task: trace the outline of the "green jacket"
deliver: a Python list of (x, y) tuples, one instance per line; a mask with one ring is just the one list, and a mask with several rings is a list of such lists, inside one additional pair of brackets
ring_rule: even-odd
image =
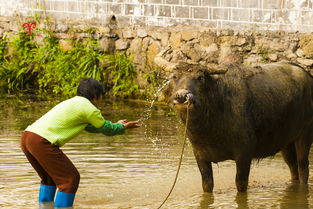
[(96, 108), (87, 98), (79, 96), (75, 96), (58, 104), (36, 121), (32, 124), (26, 128), (26, 130), (37, 134), (41, 136), (49, 141), (53, 144), (59, 146), (63, 146), (64, 144), (84, 130), (95, 133), (102, 133), (106, 135), (111, 136), (124, 133), (125, 129), (124, 124), (113, 123), (104, 119), (99, 109)]
[(124, 128), (123, 124), (117, 123), (113, 123), (107, 120), (105, 120), (104, 125), (102, 127), (98, 128), (94, 127), (93, 125), (89, 124), (86, 126), (85, 130), (92, 133), (101, 133), (107, 136), (113, 136), (119, 134), (123, 134), (125, 131), (125, 126)]

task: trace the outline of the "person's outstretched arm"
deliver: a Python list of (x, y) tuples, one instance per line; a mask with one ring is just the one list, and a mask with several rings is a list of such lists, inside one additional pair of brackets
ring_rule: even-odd
[(121, 120), (116, 123), (110, 122), (112, 121), (105, 120), (103, 126), (99, 128), (97, 128), (93, 126), (90, 124), (87, 125), (85, 129), (87, 132), (96, 133), (101, 133), (107, 136), (112, 136), (116, 135), (123, 134), (125, 133), (125, 129), (130, 129), (140, 127), (138, 124), (138, 121), (132, 121), (128, 122), (125, 120)]

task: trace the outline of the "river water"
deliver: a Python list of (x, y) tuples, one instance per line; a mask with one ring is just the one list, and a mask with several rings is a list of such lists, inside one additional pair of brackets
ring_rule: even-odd
[[(113, 121), (121, 119), (135, 120), (145, 118), (143, 126), (137, 129), (127, 131), (126, 135), (108, 137), (98, 134), (83, 133), (65, 145), (63, 150), (77, 167), (81, 175), (80, 186), (75, 199), (75, 209), (89, 209), (93, 208), (104, 209), (118, 208), (151, 209), (158, 208), (171, 188), (175, 175), (183, 142), (183, 127), (176, 116), (168, 116), (171, 111), (167, 106), (155, 105), (148, 112), (149, 104), (130, 102), (123, 103), (104, 104), (101, 109), (106, 119)], [(313, 186), (313, 177), (310, 178), (308, 187), (304, 188), (289, 182), (289, 171), (280, 154), (252, 164), (248, 192), (244, 194), (237, 194), (234, 181), (235, 175), (235, 165), (233, 161), (228, 161), (213, 165), (215, 186), (212, 194), (203, 193), (200, 174), (192, 153), (191, 144), (187, 143), (180, 173), (174, 191), (163, 207), (168, 209), (219, 208), (313, 208), (313, 202), (312, 192)], [(19, 138), (22, 130), (51, 108), (56, 102), (34, 102), (26, 99), (10, 98), (0, 98), (0, 208), (19, 209), (37, 208), (37, 200), (39, 184), (39, 179), (19, 148)], [(149, 113), (149, 118), (145, 115)], [(312, 166), (310, 168), (312, 174)]]

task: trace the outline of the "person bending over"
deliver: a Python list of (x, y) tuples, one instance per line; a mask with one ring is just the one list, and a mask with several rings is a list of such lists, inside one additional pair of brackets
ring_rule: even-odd
[[(39, 194), (39, 205), (52, 205), (56, 208), (72, 207), (77, 189), (79, 185), (80, 175), (76, 168), (67, 156), (63, 152), (60, 148), (71, 139), (84, 130), (94, 133), (103, 133), (104, 135), (111, 136), (119, 134), (124, 134), (125, 130), (139, 127), (138, 121), (133, 121), (119, 120), (116, 124), (104, 119), (100, 111), (97, 107), (102, 102), (103, 89), (99, 81), (91, 78), (87, 78), (81, 81), (77, 89), (77, 95), (56, 105), (49, 111), (23, 131), (21, 138), (21, 148), (30, 163), (36, 171), (41, 179)], [(55, 200), (54, 199), (56, 189), (58, 189)]]

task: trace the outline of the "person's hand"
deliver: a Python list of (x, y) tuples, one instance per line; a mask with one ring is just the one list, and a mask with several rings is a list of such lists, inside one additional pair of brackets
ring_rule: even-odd
[(140, 121), (131, 121), (127, 122), (127, 120), (120, 120), (116, 123), (120, 123), (123, 124), (126, 129), (131, 129), (140, 127), (139, 122)]
[(123, 124), (127, 122), (127, 120), (126, 119), (122, 119), (124, 120), (120, 120), (116, 122), (119, 123)]

